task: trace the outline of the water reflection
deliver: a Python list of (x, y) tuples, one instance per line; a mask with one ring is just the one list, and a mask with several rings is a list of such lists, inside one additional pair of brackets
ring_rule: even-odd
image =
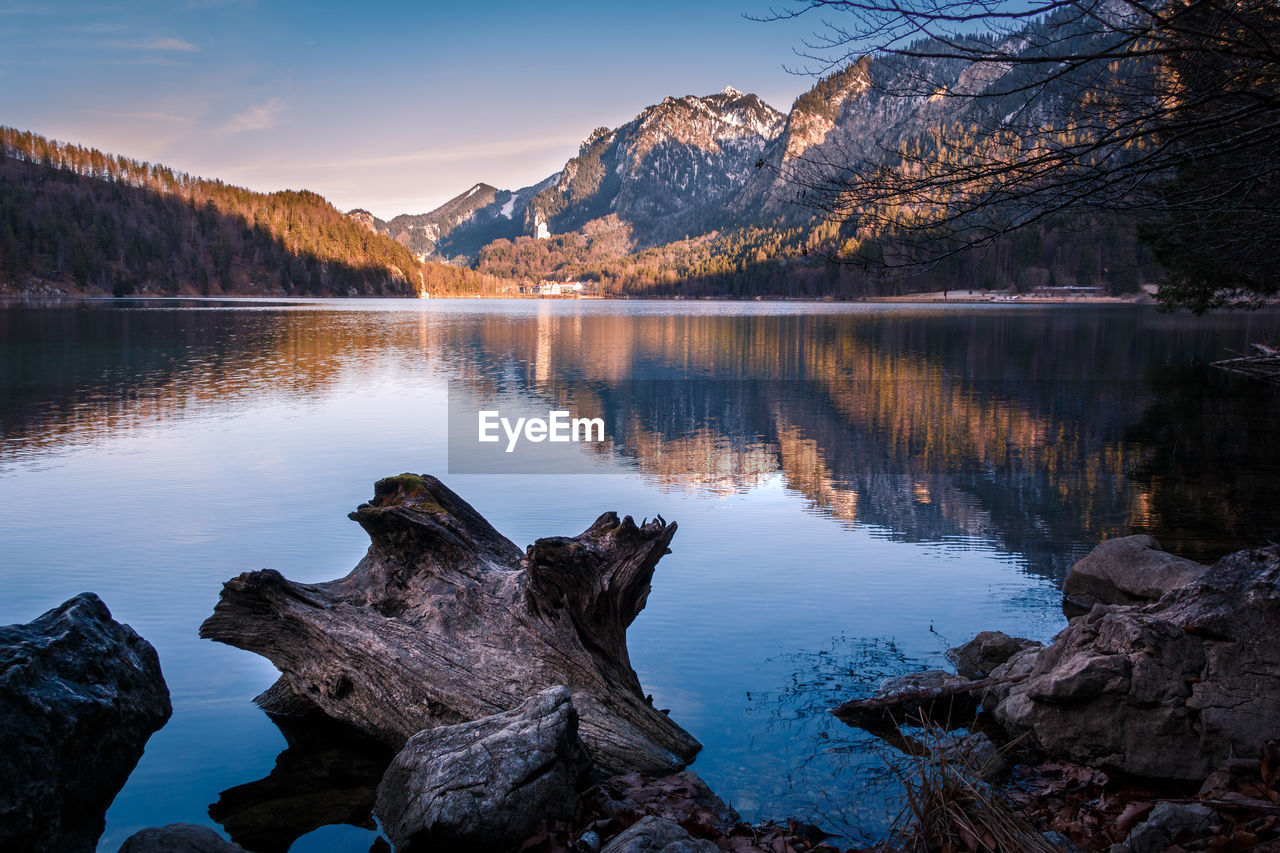
[[(885, 804), (895, 802), (900, 788), (889, 761), (882, 760), (893, 750), (878, 734), (850, 727), (831, 716), (828, 710), (851, 696), (871, 694), (883, 678), (926, 668), (903, 651), (892, 639), (837, 636), (820, 648), (786, 653), (775, 659), (788, 674), (786, 682), (749, 694), (747, 712), (769, 720), (764, 732), (775, 737), (809, 740), (815, 746), (786, 773), (787, 788), (820, 792), (812, 809), (823, 828), (861, 846), (873, 846), (887, 830), (894, 814)], [(835, 790), (825, 781), (834, 778), (851, 780), (855, 790)]]
[(1023, 557), (1036, 572), (1059, 578), (1080, 551), (1109, 536), (1148, 531), (1186, 555), (1205, 560), (1274, 535), (1280, 496), (1280, 445), (1272, 436), (1280, 401), (1272, 389), (1209, 370), (1201, 364), (1277, 325), (1275, 317), (1168, 318), (1142, 309), (965, 311), (766, 313), (590, 310), (541, 305), (475, 314), (454, 306), (439, 311), (227, 310), (30, 309), (0, 312), (0, 470), (41, 453), (99, 439), (147, 423), (257, 405), (265, 397), (320, 398), (345, 380), (367, 380), (397, 363), (461, 379), (479, 394), (516, 393), (607, 417), (611, 453), (652, 481), (674, 488), (726, 493), (756, 488), (778, 474), (817, 511), (845, 525), (870, 525), (906, 542), (975, 536)]
[[(85, 588), (102, 592), (114, 611), (157, 645), (174, 698), (175, 719), (157, 735), (108, 819), (108, 850), (143, 825), (203, 819), (208, 805), (247, 849), (368, 850), (366, 795), (377, 764), (288, 734), (288, 749), (248, 700), (274, 680), (267, 663), (194, 636), (227, 576), (266, 565), (311, 582), (347, 572), (368, 543), (344, 517), (377, 476), (410, 468), (442, 473), (445, 384), (516, 398), (531, 409), (569, 402), (580, 414), (603, 413), (613, 435), (594, 463), (619, 477), (450, 477), (450, 484), (522, 545), (541, 535), (577, 533), (604, 509), (665, 514), (682, 525), (645, 612), (628, 634), (643, 684), (706, 746), (695, 768), (749, 818), (794, 814), (873, 833), (885, 821), (885, 769), (868, 739), (824, 712), (884, 674), (941, 663), (940, 651), (990, 627), (1043, 640), (1062, 624), (1055, 584), (1075, 556), (1106, 535), (1150, 531), (1172, 549), (1201, 559), (1277, 537), (1280, 467), (1275, 390), (1204, 368), (1204, 363), (1280, 332), (1276, 314), (1193, 319), (1137, 309), (858, 307), (736, 305), (354, 302), (305, 305), (97, 305), (0, 311), (0, 495), (4, 500), (1, 621), (24, 621)], [(48, 513), (74, 495), (78, 511)], [(284, 792), (307, 791), (293, 812)]]
[(372, 813), (378, 784), (394, 754), (388, 747), (362, 733), (323, 717), (294, 718), (272, 717), (287, 741), (269, 776), (222, 791), (218, 800), (209, 807), (209, 815), (225, 829), (234, 842), (255, 853), (286, 853), (297, 839), (323, 826), (342, 824), (369, 830), (377, 828)]

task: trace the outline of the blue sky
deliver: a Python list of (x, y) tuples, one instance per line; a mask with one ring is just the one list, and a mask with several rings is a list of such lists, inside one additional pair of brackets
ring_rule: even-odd
[(380, 216), (424, 212), (482, 180), (505, 189), (528, 185), (556, 171), (595, 126), (618, 126), (669, 94), (710, 94), (728, 85), (756, 93), (782, 111), (814, 81), (785, 70), (799, 62), (793, 51), (821, 20), (760, 23), (743, 19), (743, 13), (767, 14), (768, 0), (626, 3), (286, 3), (203, 0), (112, 5), (1, 0), (0, 5), (0, 123), (258, 189), (305, 188), (317, 191), (343, 210), (361, 205)]

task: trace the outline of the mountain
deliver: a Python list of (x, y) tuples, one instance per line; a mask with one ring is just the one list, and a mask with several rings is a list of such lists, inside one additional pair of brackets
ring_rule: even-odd
[[(1005, 143), (991, 133), (1007, 115), (1046, 117), (1074, 113), (1087, 125), (1090, 86), (1098, 81), (1065, 74), (1048, 87), (1027, 87), (1024, 67), (971, 64), (957, 59), (862, 58), (822, 79), (796, 99), (787, 114), (731, 87), (710, 96), (667, 97), (618, 128), (593, 130), (561, 171), (538, 184), (508, 195), (501, 192), (439, 238), (439, 254), (483, 271), (516, 278), (587, 278), (600, 282), (605, 292), (864, 295), (964, 287), (1028, 289), (1048, 285), (1102, 286), (1114, 292), (1129, 291), (1160, 276), (1125, 217), (1103, 211), (1065, 221), (1048, 220), (996, 241), (988, 252), (951, 258), (912, 280), (888, 282), (871, 274), (829, 270), (826, 258), (841, 254), (853, 240), (876, 251), (893, 252), (892, 237), (822, 214), (833, 198), (814, 195), (813, 189), (851, 163), (881, 161), (894, 169), (893, 150), (912, 150), (923, 165), (965, 150)], [(1048, 40), (1070, 37), (1069, 24), (1055, 19), (1032, 24), (1044, 31), (1009, 35), (1011, 50), (1035, 51)], [(982, 95), (976, 99), (947, 97), (946, 92)]]
[(419, 256), (435, 254), (439, 242), (461, 223), (468, 220), (478, 211), (495, 203), (499, 196), (508, 197), (510, 193), (501, 192), (489, 184), (479, 183), (429, 213), (417, 215), (398, 215), (386, 223), (387, 233)]
[(786, 116), (753, 95), (729, 87), (709, 96), (668, 97), (642, 111), (634, 120), (616, 129), (600, 127), (590, 133), (561, 171), (532, 186), (513, 191), (497, 190), (486, 184), (477, 185), (433, 211), (380, 223), (363, 210), (348, 214), (380, 233), (388, 234), (416, 251), (473, 259), (484, 246), (501, 239), (513, 240), (522, 236), (541, 238), (568, 232), (626, 231), (623, 242), (639, 247), (655, 245), (719, 221), (721, 203), (746, 185), (766, 147), (784, 131)]
[(534, 196), (525, 212), (526, 232), (538, 236), (580, 230), (591, 221), (614, 215), (631, 226), (638, 245), (653, 245), (683, 235), (707, 220), (707, 214), (746, 183), (765, 148), (782, 133), (786, 117), (756, 97), (729, 87), (711, 96), (669, 97), (641, 112), (633, 121), (614, 130), (599, 128), (583, 142), (578, 155), (566, 164), (557, 182)]
[[(445, 258), (473, 258), (483, 246), (500, 239), (514, 239), (527, 233), (526, 211), (532, 198), (558, 182), (562, 173), (558, 172), (536, 184), (513, 191), (505, 190), (496, 191), (489, 205), (475, 209), (468, 217), (459, 219), (440, 235), (438, 253)], [(432, 216), (450, 204), (446, 205), (427, 215)]]
[(385, 221), (378, 218), (368, 211), (363, 209), (354, 209), (347, 213), (348, 217), (369, 230), (375, 233), (386, 235), (388, 234), (388, 225)]

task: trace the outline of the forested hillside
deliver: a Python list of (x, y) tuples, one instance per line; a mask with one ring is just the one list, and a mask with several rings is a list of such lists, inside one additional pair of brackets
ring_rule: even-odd
[(1113, 295), (1135, 292), (1143, 284), (1158, 280), (1159, 272), (1124, 220), (1099, 217), (1089, 221), (1053, 222), (1006, 237), (987, 248), (946, 259), (927, 271), (910, 277), (883, 275), (832, 261), (848, 238), (836, 224), (809, 222), (738, 227), (642, 249), (633, 249), (628, 230), (615, 216), (595, 221), (583, 232), (571, 232), (540, 240), (529, 237), (495, 240), (481, 249), (474, 266), (484, 274), (520, 280), (563, 279), (594, 281), (602, 293), (617, 295), (750, 297), (754, 296), (860, 298), (952, 289), (1029, 290), (1045, 287), (1096, 286)]
[(311, 191), (284, 191), (265, 194), (12, 129), (0, 127), (0, 290), (163, 295), (261, 294), (266, 295), (370, 295), (401, 296), (496, 292), (504, 284), (471, 270), (418, 261), (409, 250), (389, 237), (370, 232)]

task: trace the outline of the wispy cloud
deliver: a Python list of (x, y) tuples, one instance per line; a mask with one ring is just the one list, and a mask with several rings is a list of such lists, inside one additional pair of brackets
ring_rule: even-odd
[(117, 23), (93, 23), (73, 26), (68, 29), (74, 32), (105, 33), (117, 33), (125, 31), (127, 28), (125, 25)]
[(16, 6), (5, 8), (0, 8), (0, 16), (15, 16), (24, 15), (49, 16), (60, 14), (59, 10), (47, 5), (28, 5), (26, 6)]
[(229, 6), (234, 6), (253, 7), (257, 5), (255, 0), (189, 0), (186, 4), (186, 9), (190, 11), (193, 10), (214, 9)]
[(132, 123), (144, 123), (177, 126), (191, 125), (195, 120), (188, 116), (160, 110), (144, 111), (124, 111), (97, 109), (85, 109), (82, 114), (93, 118), (96, 124), (105, 118), (126, 120)]
[(189, 124), (193, 120), (185, 116), (161, 112), (128, 112), (121, 115), (132, 120), (139, 121), (159, 122), (173, 124)]
[(162, 56), (143, 56), (143, 57), (125, 60), (105, 60), (96, 64), (109, 65), (126, 66), (143, 65), (166, 66), (182, 66), (184, 63)]
[(506, 141), (429, 149), (376, 157), (352, 159), (318, 164), (324, 167), (341, 168), (457, 162), (485, 157), (499, 157), (551, 150), (568, 146), (576, 148), (581, 139), (576, 136), (550, 136), (538, 138), (523, 138)]
[(120, 43), (120, 47), (131, 49), (166, 52), (199, 52), (199, 48), (193, 44), (183, 39), (174, 37), (156, 37), (147, 40), (136, 42)]
[(263, 103), (252, 107), (232, 118), (222, 129), (224, 133), (235, 133), (262, 130), (272, 127), (277, 123), (279, 113), (283, 110), (285, 103), (283, 99), (278, 97), (272, 97)]

